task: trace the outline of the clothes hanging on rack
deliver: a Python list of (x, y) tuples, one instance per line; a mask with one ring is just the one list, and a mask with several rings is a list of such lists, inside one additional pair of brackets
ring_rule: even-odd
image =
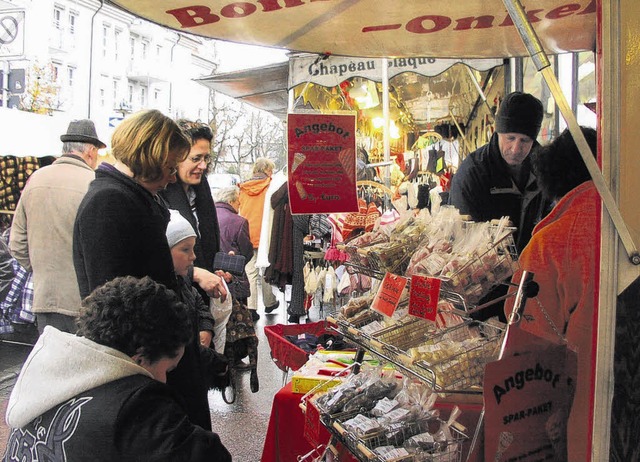
[(271, 198), (276, 191), (287, 181), (287, 175), (285, 169), (275, 173), (272, 178), (266, 193), (262, 218), (262, 224), (260, 236), (260, 244), (258, 248), (257, 257), (255, 266), (258, 268), (266, 268), (270, 265), (269, 258), (269, 252), (271, 244), (271, 240), (274, 214), (274, 209), (271, 205)]
[(272, 196), (270, 202), (273, 209), (273, 220), (271, 232), (271, 237), (268, 258), (270, 264), (265, 271), (265, 280), (283, 290), (287, 284), (290, 284), (293, 276), (293, 250), (292, 246), (293, 238), (293, 222), (289, 207), (287, 183), (285, 181)]

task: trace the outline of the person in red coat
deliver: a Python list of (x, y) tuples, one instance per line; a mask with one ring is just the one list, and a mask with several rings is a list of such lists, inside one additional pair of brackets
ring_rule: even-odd
[[(569, 347), (577, 352), (578, 366), (576, 390), (568, 422), (568, 461), (589, 461), (591, 442), (593, 378), (595, 358), (596, 317), (598, 261), (601, 207), (599, 195), (569, 131), (565, 130), (557, 139), (533, 155), (532, 162), (540, 186), (546, 196), (554, 202), (554, 208), (534, 229), (531, 240), (523, 250), (519, 260), (521, 270), (534, 273), (534, 279), (540, 287), (537, 299), (527, 300), (520, 328), (556, 343), (561, 343), (564, 338)], [(597, 139), (595, 130), (583, 126), (582, 130), (593, 153), (597, 152)], [(520, 282), (521, 272), (517, 272), (511, 281)], [(506, 304), (507, 315), (511, 310), (513, 302)]]

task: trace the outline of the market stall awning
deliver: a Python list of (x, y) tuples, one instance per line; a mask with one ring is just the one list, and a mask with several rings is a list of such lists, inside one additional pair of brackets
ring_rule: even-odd
[(233, 72), (212, 75), (204, 78), (197, 79), (198, 82), (213, 90), (271, 113), (280, 119), (284, 119), (287, 115), (289, 63), (285, 62), (266, 66)]
[[(465, 78), (460, 71), (446, 74), (456, 64), (460, 63), (479, 71), (486, 71), (502, 64), (501, 59), (477, 59), (473, 60), (443, 59), (421, 57), (413, 58), (375, 59), (306, 54), (301, 56), (292, 56), (289, 61), (245, 70), (213, 75), (196, 80), (211, 89), (271, 113), (281, 119), (286, 117), (288, 106), (288, 90), (307, 83), (329, 87), (335, 87), (347, 79), (358, 77), (377, 82), (382, 82), (382, 66), (387, 66), (389, 78), (395, 85), (398, 98), (412, 110), (415, 119), (425, 121), (430, 117), (434, 119), (448, 115), (450, 109), (449, 98), (456, 90), (460, 95), (460, 84)], [(416, 75), (428, 77), (443, 75), (442, 82), (448, 82), (439, 89), (420, 81)], [(473, 96), (478, 97), (477, 91), (472, 89)]]
[[(526, 56), (527, 52), (501, 0), (475, 0), (453, 1), (431, 0), (404, 0), (400, 1), (358, 0), (307, 1), (297, 0), (255, 0), (240, 2), (225, 0), (210, 0), (206, 2), (195, 2), (191, 0), (175, 0), (160, 2), (153, 0), (115, 0), (114, 2), (132, 13), (177, 30), (229, 41), (318, 53), (327, 53), (347, 56), (388, 57), (430, 56), (444, 58), (463, 56), (469, 58)], [(526, 5), (528, 18), (537, 32), (547, 53), (553, 54), (571, 51), (591, 50), (595, 48), (596, 0), (529, 0)]]

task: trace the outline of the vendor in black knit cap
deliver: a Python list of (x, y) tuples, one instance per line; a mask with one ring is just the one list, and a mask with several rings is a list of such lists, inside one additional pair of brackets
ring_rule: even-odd
[(498, 109), (495, 126), (496, 130), (488, 143), (466, 157), (453, 177), (449, 198), (449, 203), (459, 209), (462, 214), (470, 215), (474, 221), (486, 221), (508, 215), (517, 230), (514, 236), (518, 251), (522, 250), (531, 237), (534, 226), (550, 209), (548, 202), (544, 200), (530, 165), (529, 154), (539, 146), (536, 140), (541, 127), (543, 116), (542, 102), (529, 93), (513, 92), (506, 96)]

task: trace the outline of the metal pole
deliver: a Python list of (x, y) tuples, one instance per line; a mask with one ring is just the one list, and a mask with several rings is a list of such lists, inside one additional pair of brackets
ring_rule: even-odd
[(540, 41), (528, 20), (525, 12), (519, 0), (502, 0), (505, 6), (538, 70), (545, 80), (563, 116), (607, 211), (613, 223), (631, 262), (635, 265), (640, 265), (640, 254), (612, 195), (607, 186), (603, 176), (574, 115), (563, 93)]
[[(382, 93), (383, 115), (384, 122), (383, 129), (383, 140), (384, 162), (390, 162), (390, 128), (389, 89), (388, 66), (387, 61), (385, 58), (381, 59), (382, 81)], [(391, 171), (390, 166), (384, 167), (385, 175), (383, 180), (385, 185), (388, 189), (390, 186), (390, 173)]]
[(8, 102), (9, 96), (8, 87), (8, 83), (10, 68), (8, 60), (3, 60), (2, 63), (3, 77), (0, 83), (2, 87), (2, 101), (4, 108), (8, 108)]

